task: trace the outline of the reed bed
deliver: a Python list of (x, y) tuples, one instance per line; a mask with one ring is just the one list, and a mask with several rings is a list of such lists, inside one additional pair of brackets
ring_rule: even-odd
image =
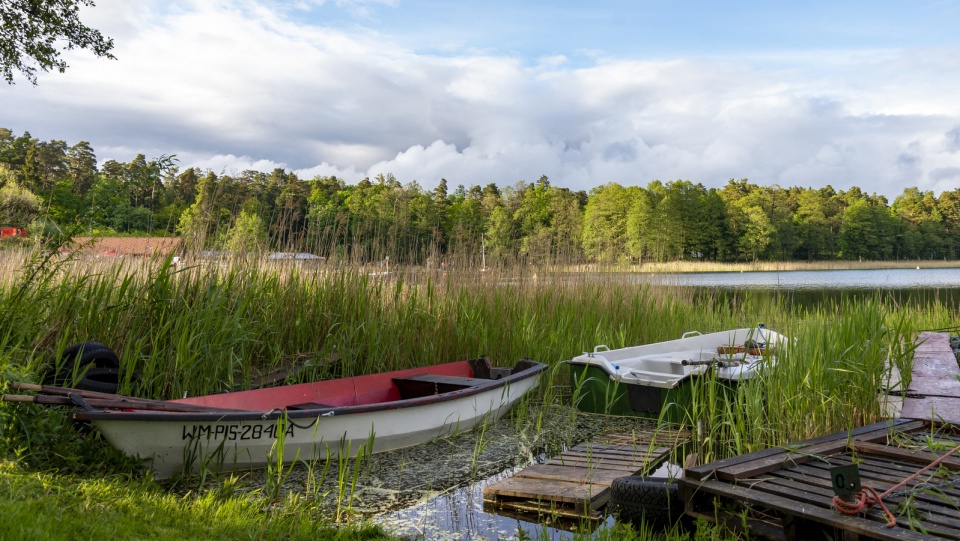
[[(536, 433), (541, 442), (569, 436), (546, 434), (544, 417), (560, 409), (575, 417), (564, 360), (602, 343), (612, 348), (677, 338), (686, 331), (712, 332), (762, 323), (794, 339), (771, 371), (733, 390), (707, 378), (693, 388), (693, 405), (686, 414), (700, 463), (874, 422), (885, 416), (876, 398), (894, 366), (908, 375), (915, 331), (947, 326), (956, 320), (957, 308), (939, 302), (925, 307), (900, 306), (879, 294), (869, 300), (850, 300), (801, 310), (767, 297), (692, 294), (684, 288), (631, 283), (588, 272), (557, 272), (533, 267), (495, 268), (485, 272), (413, 268), (372, 269), (360, 266), (297, 267), (244, 260), (205, 262), (176, 266), (169, 260), (92, 261), (33, 253), (0, 258), (0, 388), (13, 379), (36, 381), (69, 344), (93, 340), (117, 350), (127, 379), (120, 392), (146, 398), (162, 399), (248, 388), (253, 377), (297, 361), (304, 364), (296, 377), (305, 380), (365, 374), (489, 355), (495, 364), (510, 365), (523, 356), (550, 364), (549, 380), (513, 414), (516, 430)], [(103, 444), (77, 432), (61, 413), (0, 406), (4, 454), (22, 468), (88, 472), (105, 464), (135, 470)]]

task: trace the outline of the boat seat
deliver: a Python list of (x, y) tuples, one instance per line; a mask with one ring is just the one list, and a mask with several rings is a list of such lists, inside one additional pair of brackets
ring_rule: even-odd
[(285, 409), (290, 410), (307, 410), (327, 408), (331, 408), (335, 407), (335, 406), (313, 402), (306, 402), (302, 403), (287, 405)]
[(492, 380), (485, 379), (429, 374), (417, 374), (404, 377), (392, 378), (394, 383), (398, 388), (403, 399), (414, 398), (451, 392), (490, 383)]

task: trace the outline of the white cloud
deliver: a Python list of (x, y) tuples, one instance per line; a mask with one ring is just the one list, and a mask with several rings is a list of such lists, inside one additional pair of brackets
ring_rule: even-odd
[[(420, 54), (397, 45), (388, 34), (308, 25), (257, 1), (184, 1), (173, 4), (100, 0), (89, 21), (116, 39), (116, 61), (96, 59), (86, 51), (71, 53), (68, 73), (41, 75), (38, 88), (22, 83), (5, 89), (0, 124), (41, 138), (91, 141), (100, 159), (130, 160), (135, 154), (178, 154), (180, 165), (222, 170), (290, 168), (302, 177), (333, 174), (351, 181), (384, 172), (431, 188), (443, 176), (452, 184), (510, 184), (548, 174), (554, 184), (583, 190), (610, 181), (644, 185), (650, 181), (683, 178), (715, 187), (744, 176), (759, 184), (848, 187), (855, 184), (893, 197), (909, 186), (938, 190), (955, 188), (960, 144), (960, 101), (954, 97), (960, 78), (960, 50), (896, 51), (817, 51), (808, 55), (642, 60), (595, 52), (590, 66), (570, 67), (567, 56), (556, 54), (532, 59), (463, 50), (444, 56)], [(340, 2), (362, 10), (367, 2)]]

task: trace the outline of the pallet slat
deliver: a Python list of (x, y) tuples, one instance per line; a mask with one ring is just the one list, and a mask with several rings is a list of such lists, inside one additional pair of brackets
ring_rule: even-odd
[[(512, 477), (485, 487), (483, 491), (485, 506), (546, 515), (556, 515), (568, 518), (585, 518), (595, 520), (600, 518), (599, 510), (608, 503), (611, 483), (618, 477), (648, 473), (664, 461), (673, 448), (659, 438), (659, 433), (650, 432), (641, 434), (605, 435), (595, 441), (580, 444), (542, 464), (534, 464), (518, 472)], [(643, 442), (638, 437), (651, 438)]]

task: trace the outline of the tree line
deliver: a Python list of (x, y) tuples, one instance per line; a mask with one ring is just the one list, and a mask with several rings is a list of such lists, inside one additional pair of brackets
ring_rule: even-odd
[(351, 184), (330, 175), (305, 180), (279, 167), (270, 173), (248, 170), (234, 175), (177, 166), (175, 155), (148, 159), (142, 154), (125, 164), (110, 159), (99, 165), (94, 150), (88, 142), (40, 141), (26, 132), (19, 137), (0, 127), (0, 226), (25, 226), (35, 234), (64, 229), (92, 235), (178, 235), (196, 249), (251, 253), (262, 251), (306, 251), (340, 261), (421, 264), (462, 257), (477, 259), (482, 253), (489, 263), (649, 262), (687, 259), (712, 261), (958, 259), (960, 252), (960, 188), (938, 195), (909, 186), (890, 204), (884, 196), (851, 189), (764, 186), (732, 178), (719, 190), (686, 180), (652, 181), (645, 187), (605, 183), (586, 192), (553, 186), (547, 177), (500, 186), (495, 183), (451, 188), (445, 178), (431, 191), (414, 181), (402, 184), (391, 175), (380, 175)]

